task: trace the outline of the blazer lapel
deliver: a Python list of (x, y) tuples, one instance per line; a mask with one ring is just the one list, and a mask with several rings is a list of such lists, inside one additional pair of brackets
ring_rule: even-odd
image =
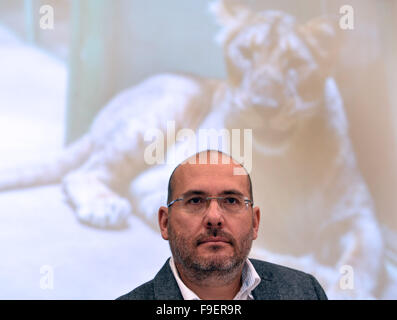
[(266, 264), (263, 263), (254, 259), (250, 259), (255, 269), (261, 278), (261, 282), (258, 285), (252, 292), (252, 294), (255, 300), (280, 300), (281, 298), (279, 291), (278, 284), (277, 286), (277, 281), (272, 281), (274, 280), (274, 276), (272, 272), (266, 268)]
[(261, 278), (261, 282), (259, 284), (252, 292), (252, 294), (255, 300), (280, 300), (281, 298), (279, 294), (279, 290), (276, 282), (265, 278)]
[(161, 269), (157, 274), (154, 279), (154, 300), (183, 300), (183, 297), (181, 293), (178, 285), (170, 267), (169, 262), (170, 258), (168, 258), (166, 262)]

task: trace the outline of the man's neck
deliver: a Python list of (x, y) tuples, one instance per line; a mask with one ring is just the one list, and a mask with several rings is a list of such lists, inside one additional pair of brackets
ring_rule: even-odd
[(185, 285), (197, 295), (200, 299), (205, 300), (232, 300), (240, 290), (241, 286), (242, 267), (230, 274), (229, 272), (227, 279), (223, 278), (220, 278), (216, 275), (207, 277), (207, 278), (200, 280), (195, 279), (193, 276), (189, 276), (189, 272), (186, 272), (179, 264), (175, 263), (178, 272), (181, 279)]

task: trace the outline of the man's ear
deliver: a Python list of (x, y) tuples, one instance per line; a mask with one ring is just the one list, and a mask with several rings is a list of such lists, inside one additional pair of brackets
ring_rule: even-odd
[(158, 221), (161, 233), (163, 239), (168, 240), (168, 221), (169, 223), (168, 216), (169, 212), (167, 211), (170, 210), (166, 207), (163, 206), (159, 208), (158, 215)]
[(253, 210), (253, 239), (256, 239), (258, 235), (259, 226), (260, 222), (260, 211), (259, 207), (254, 207)]

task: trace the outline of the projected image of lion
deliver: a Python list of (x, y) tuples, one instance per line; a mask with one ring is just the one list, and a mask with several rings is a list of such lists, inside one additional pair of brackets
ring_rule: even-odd
[[(254, 188), (254, 201), (261, 209), (262, 214), (259, 237), (252, 251), (255, 257), (297, 268), (316, 275), (330, 298), (369, 298), (378, 295), (377, 283), (382, 271), (383, 246), (368, 190), (358, 170), (348, 134), (348, 127), (342, 100), (331, 72), (338, 45), (337, 29), (325, 19), (316, 19), (300, 26), (292, 16), (276, 11), (252, 12), (244, 7), (224, 1), (218, 1), (211, 7), (223, 28), (221, 38), (229, 76), (225, 81), (200, 78), (192, 75), (164, 74), (151, 77), (138, 85), (117, 95), (96, 117), (89, 132), (63, 151), (58, 160), (45, 163), (39, 167), (0, 174), (0, 190), (5, 190), (61, 182), (67, 200), (81, 222), (102, 228), (121, 228), (127, 226), (128, 215), (132, 213), (141, 217), (155, 228), (157, 224), (157, 209), (165, 203), (168, 179), (177, 162), (184, 160), (192, 149), (191, 141), (181, 139), (172, 146), (165, 146), (166, 158), (175, 155), (174, 162), (156, 165), (148, 164), (144, 157), (145, 151), (154, 140), (147, 136), (148, 129), (155, 128), (167, 135), (167, 123), (174, 122), (176, 132), (186, 129), (197, 131), (201, 129), (252, 129), (252, 165), (251, 176)], [(227, 145), (219, 145), (220, 150), (230, 152)], [(346, 275), (341, 283), (341, 269)]]

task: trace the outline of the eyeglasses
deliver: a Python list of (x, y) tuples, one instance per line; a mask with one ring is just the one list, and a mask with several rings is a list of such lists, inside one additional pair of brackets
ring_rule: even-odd
[(198, 214), (204, 213), (209, 207), (211, 199), (217, 200), (219, 208), (223, 211), (227, 213), (239, 213), (247, 209), (249, 205), (253, 206), (253, 201), (245, 197), (238, 195), (229, 195), (222, 197), (209, 197), (194, 195), (191, 196), (178, 198), (174, 200), (167, 204), (167, 207), (171, 207), (175, 203), (180, 201), (183, 210), (189, 213)]

